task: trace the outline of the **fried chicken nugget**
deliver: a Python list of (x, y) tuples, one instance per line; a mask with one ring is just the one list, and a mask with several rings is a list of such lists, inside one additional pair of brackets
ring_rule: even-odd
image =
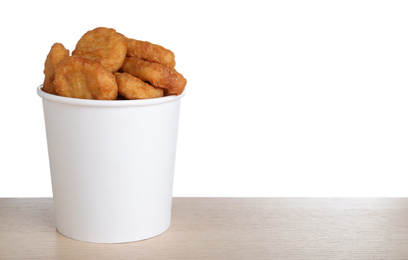
[(177, 95), (181, 94), (184, 90), (187, 82), (183, 75), (177, 72), (174, 68), (170, 68), (160, 64), (143, 60), (135, 57), (126, 57), (122, 67), (120, 71), (126, 72), (144, 81), (148, 82), (152, 85), (156, 87), (164, 88), (167, 95)]
[(172, 68), (175, 67), (175, 56), (173, 52), (159, 45), (155, 44), (145, 41), (143, 41), (127, 38), (127, 56), (140, 58), (145, 60), (158, 63)]
[(73, 56), (78, 56), (97, 61), (107, 69), (112, 72), (117, 71), (121, 66), (123, 62), (126, 55), (127, 49), (127, 44), (126, 37), (115, 30), (116, 29), (102, 27), (98, 27), (85, 33), (80, 39), (77, 44), (74, 51), (72, 53)]
[(87, 99), (112, 100), (116, 99), (118, 91), (118, 87), (114, 75), (100, 64), (94, 61), (80, 57), (71, 56), (58, 63), (55, 69), (53, 84), (58, 95), (68, 97)]
[(163, 89), (154, 87), (147, 83), (146, 83), (139, 79), (125, 72), (121, 73), (116, 72), (118, 73), (114, 73), (118, 86), (118, 90), (119, 94), (128, 99), (143, 99), (156, 98), (164, 96)]
[(68, 57), (69, 55), (69, 50), (66, 49), (63, 44), (59, 43), (54, 43), (51, 48), (49, 52), (45, 61), (44, 67), (44, 71), (43, 71), (45, 76), (43, 85), (42, 90), (50, 94), (57, 94), (55, 91), (52, 81), (54, 76), (55, 66), (62, 60)]

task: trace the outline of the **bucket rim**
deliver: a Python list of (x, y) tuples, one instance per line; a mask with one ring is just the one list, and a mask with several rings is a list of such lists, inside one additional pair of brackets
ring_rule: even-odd
[(174, 95), (156, 98), (147, 99), (129, 100), (101, 100), (85, 99), (66, 97), (50, 94), (43, 91), (42, 88), (42, 84), (37, 87), (37, 94), (44, 100), (71, 105), (81, 106), (100, 107), (124, 107), (141, 106), (156, 105), (164, 103), (176, 101), (180, 99), (185, 95), (185, 91), (179, 95)]

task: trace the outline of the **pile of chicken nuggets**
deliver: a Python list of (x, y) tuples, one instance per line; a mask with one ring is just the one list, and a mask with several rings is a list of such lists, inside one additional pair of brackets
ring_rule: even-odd
[(104, 100), (129, 99), (143, 99), (156, 98), (171, 95), (179, 95), (184, 91), (187, 81), (175, 68), (175, 56), (173, 52), (159, 45), (144, 41), (128, 38), (114, 29), (103, 27), (99, 27), (85, 33), (79, 40), (71, 56), (62, 43), (53, 44), (44, 64), (44, 72), (45, 76), (42, 90), (50, 94), (74, 98)]

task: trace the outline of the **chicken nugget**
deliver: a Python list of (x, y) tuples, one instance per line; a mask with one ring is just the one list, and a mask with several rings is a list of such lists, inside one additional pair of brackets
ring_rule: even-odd
[(119, 94), (128, 99), (145, 99), (162, 97), (164, 94), (163, 89), (155, 87), (125, 72), (123, 73), (118, 73), (118, 72), (114, 74), (118, 85), (118, 90)]
[(55, 69), (53, 84), (58, 95), (67, 97), (87, 99), (110, 100), (116, 99), (118, 90), (117, 84), (114, 75), (100, 64), (94, 61), (80, 57), (71, 56), (58, 63)]
[(96, 61), (113, 73), (121, 67), (127, 52), (127, 44), (126, 37), (115, 30), (116, 29), (102, 27), (98, 27), (85, 33), (80, 39), (77, 44), (74, 51), (72, 53), (73, 56), (79, 56)]
[(123, 65), (120, 71), (126, 72), (144, 81), (148, 82), (152, 85), (156, 87), (164, 88), (167, 95), (177, 95), (181, 94), (184, 90), (187, 82), (183, 75), (177, 72), (174, 68), (170, 68), (160, 64), (143, 60), (135, 57), (126, 57)]
[(52, 83), (54, 75), (55, 67), (60, 61), (68, 57), (69, 55), (69, 50), (66, 49), (63, 44), (59, 43), (54, 43), (51, 48), (49, 52), (45, 61), (44, 67), (44, 71), (43, 72), (45, 76), (43, 85), (42, 90), (50, 94), (57, 94)]
[(127, 38), (127, 56), (140, 58), (145, 60), (158, 63), (172, 68), (175, 67), (175, 56), (173, 52), (159, 45), (155, 44), (145, 41), (143, 41)]

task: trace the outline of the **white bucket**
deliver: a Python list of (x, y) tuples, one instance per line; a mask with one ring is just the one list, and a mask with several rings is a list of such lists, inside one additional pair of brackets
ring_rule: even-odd
[(141, 100), (94, 100), (70, 98), (53, 95), (43, 92), (40, 87), (36, 90), (43, 102), (52, 186), (57, 229), (61, 234), (77, 240), (101, 243), (117, 243), (143, 240), (157, 235), (167, 230), (170, 224), (173, 180), (176, 150), (180, 100), (183, 95)]

